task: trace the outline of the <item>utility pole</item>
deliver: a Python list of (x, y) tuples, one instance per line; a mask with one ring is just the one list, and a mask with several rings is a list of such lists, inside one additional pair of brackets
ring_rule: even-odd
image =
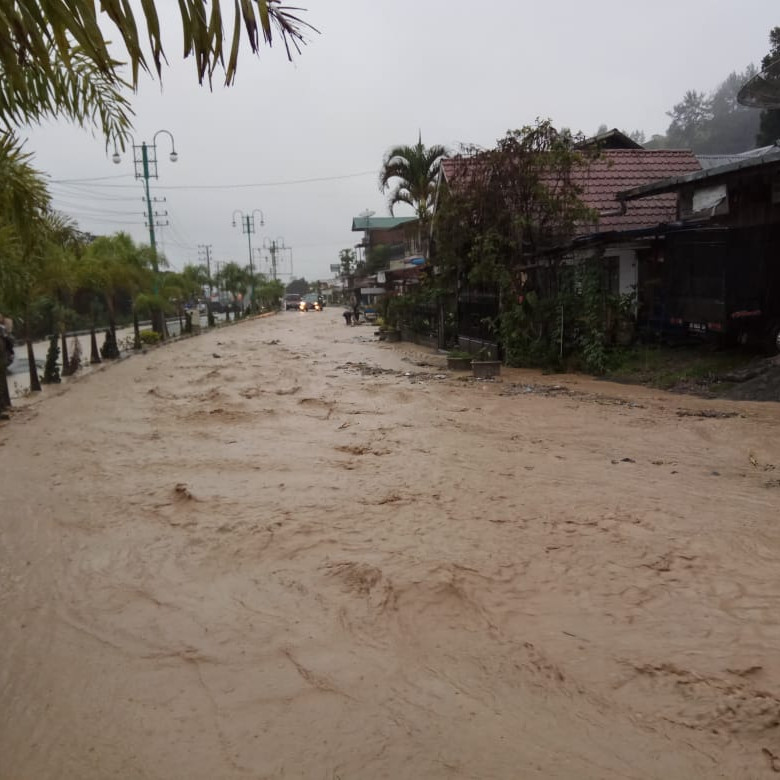
[(250, 278), (251, 291), (250, 294), (250, 310), (254, 301), (254, 291), (255, 283), (254, 274), (253, 255), (251, 241), (251, 236), (255, 231), (255, 214), (260, 213), (260, 226), (265, 225), (263, 212), (259, 209), (254, 209), (249, 215), (245, 215), (242, 211), (236, 209), (233, 213), (233, 227), (236, 227), (236, 215), (240, 216), (242, 232), (247, 235), (249, 260)]
[(207, 268), (207, 275), (209, 290), (209, 295), (210, 297), (212, 292), (211, 261), (211, 255), (212, 245), (198, 244), (199, 259), (205, 257), (206, 266)]
[(212, 307), (213, 289), (211, 273), (211, 245), (199, 244), (198, 249), (199, 260), (205, 255), (208, 289), (208, 295), (206, 299), (207, 317), (208, 327), (213, 327), (215, 323)]
[[(154, 292), (156, 296), (159, 291), (159, 269), (155, 231), (155, 226), (161, 227), (167, 225), (155, 222), (158, 217), (167, 217), (167, 211), (161, 214), (153, 210), (149, 184), (150, 178), (158, 178), (156, 137), (162, 133), (167, 135), (171, 141), (171, 152), (169, 156), (170, 161), (175, 163), (178, 159), (173, 136), (169, 131), (163, 129), (158, 131), (154, 134), (152, 144), (148, 144), (144, 141), (138, 146), (133, 140), (133, 156), (135, 179), (144, 179), (145, 196), (147, 209), (146, 224), (149, 230), (150, 242), (152, 250), (152, 260), (155, 283)], [(165, 320), (161, 310), (153, 310), (153, 328), (165, 339)], [(120, 164), (121, 156), (115, 144), (115, 149), (112, 159), (115, 164)]]
[(277, 280), (277, 253), (288, 249), (285, 244), (283, 238), (278, 238), (271, 241), (269, 239), (265, 239), (263, 244), (264, 248), (268, 249), (271, 257), (271, 273), (273, 281)]

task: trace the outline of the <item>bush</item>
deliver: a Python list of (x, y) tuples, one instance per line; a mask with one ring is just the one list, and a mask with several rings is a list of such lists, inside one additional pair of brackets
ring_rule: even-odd
[(82, 360), (82, 351), (80, 343), (77, 337), (74, 338), (68, 369), (68, 375), (73, 375), (81, 368)]
[(158, 344), (161, 339), (160, 334), (155, 331), (151, 330), (141, 330), (140, 333), (140, 339), (142, 344), (146, 346), (153, 346)]
[(47, 354), (42, 382), (48, 384), (61, 383), (61, 378), (58, 363), (60, 352), (58, 335), (55, 333), (51, 335), (49, 348)]

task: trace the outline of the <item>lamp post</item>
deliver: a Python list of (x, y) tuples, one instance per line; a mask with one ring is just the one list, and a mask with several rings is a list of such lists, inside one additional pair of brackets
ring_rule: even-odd
[[(133, 151), (133, 157), (135, 178), (144, 180), (150, 243), (152, 250), (152, 260), (155, 283), (154, 292), (157, 296), (159, 289), (159, 269), (157, 253), (155, 230), (155, 219), (156, 215), (153, 211), (149, 182), (150, 178), (158, 178), (157, 150), (156, 141), (158, 135), (165, 134), (170, 138), (171, 144), (170, 161), (174, 163), (178, 160), (178, 154), (175, 149), (175, 141), (169, 130), (161, 129), (154, 134), (152, 143), (148, 144), (144, 141), (140, 145), (135, 143), (131, 136)], [(165, 337), (164, 320), (159, 312), (154, 311), (153, 318), (158, 320), (153, 325), (155, 330)], [(114, 153), (111, 158), (115, 164), (119, 164), (122, 158), (115, 143)]]
[(254, 300), (254, 289), (255, 285), (252, 247), (251, 242), (251, 236), (255, 232), (255, 214), (260, 213), (260, 226), (264, 226), (264, 217), (263, 212), (259, 209), (254, 209), (251, 214), (245, 215), (240, 209), (233, 212), (232, 226), (236, 228), (236, 215), (239, 215), (242, 229), (242, 233), (247, 234), (250, 275), (250, 309), (252, 308)]

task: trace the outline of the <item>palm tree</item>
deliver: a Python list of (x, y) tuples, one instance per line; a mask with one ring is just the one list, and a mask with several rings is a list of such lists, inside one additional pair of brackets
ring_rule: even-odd
[(395, 180), (395, 185), (389, 194), (388, 204), (392, 215), (396, 204), (405, 203), (411, 206), (421, 224), (426, 223), (433, 205), (433, 197), (441, 161), (447, 152), (445, 146), (437, 145), (426, 148), (419, 135), (417, 144), (413, 146), (398, 146), (390, 149), (384, 157), (380, 177), (380, 188), (384, 193), (390, 186), (390, 182)]
[(221, 267), (216, 277), (216, 281), (228, 292), (233, 296), (234, 300), (240, 295), (244, 297), (249, 287), (251, 276), (248, 268), (243, 268), (234, 262), (228, 262)]
[[(40, 279), (40, 273), (47, 246), (49, 225), (47, 221), (50, 205), (49, 195), (42, 175), (32, 167), (30, 154), (23, 151), (22, 144), (12, 136), (0, 134), (0, 309), (23, 319), (30, 371), (30, 390), (38, 392), (41, 388), (33, 353), (30, 329), (30, 308), (32, 293)], [(3, 355), (3, 379), (5, 380), (5, 360)]]
[[(165, 55), (162, 44), (163, 30), (156, 10), (160, 2), (145, 0), (138, 11), (129, 2), (84, 0), (3, 0), (0, 4), (0, 27), (5, 33), (0, 52), (0, 124), (9, 127), (60, 114), (87, 126), (101, 124), (105, 136), (125, 141), (130, 110), (121, 93), (128, 87), (137, 88), (140, 70), (161, 74)], [(236, 4), (226, 42), (221, 0), (179, 0), (185, 57), (192, 55), (198, 81), (211, 83), (214, 71), (221, 70), (226, 86), (234, 82), (243, 26), (252, 53), (258, 53), (261, 46), (271, 46), (276, 35), (281, 39), (289, 59), (305, 42), (305, 34), (317, 31), (295, 13), (301, 9), (284, 6), (277, 0), (243, 0)], [(130, 69), (129, 85), (120, 74), (125, 64), (114, 59), (109, 51), (109, 41), (120, 42)], [(140, 43), (148, 38), (152, 65)]]

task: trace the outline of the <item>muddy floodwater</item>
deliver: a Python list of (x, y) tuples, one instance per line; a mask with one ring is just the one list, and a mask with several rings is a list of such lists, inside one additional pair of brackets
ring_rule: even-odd
[(371, 326), (347, 327), (337, 309), (318, 313), (288, 312), (240, 324), (130, 358), (20, 405), (0, 432), (0, 778), (11, 780), (313, 778), (317, 780), (399, 778), (753, 779), (780, 773), (780, 405), (700, 400), (589, 380), (505, 370), (500, 381), (478, 382), (445, 370), (439, 357), (409, 345), (379, 343)]

